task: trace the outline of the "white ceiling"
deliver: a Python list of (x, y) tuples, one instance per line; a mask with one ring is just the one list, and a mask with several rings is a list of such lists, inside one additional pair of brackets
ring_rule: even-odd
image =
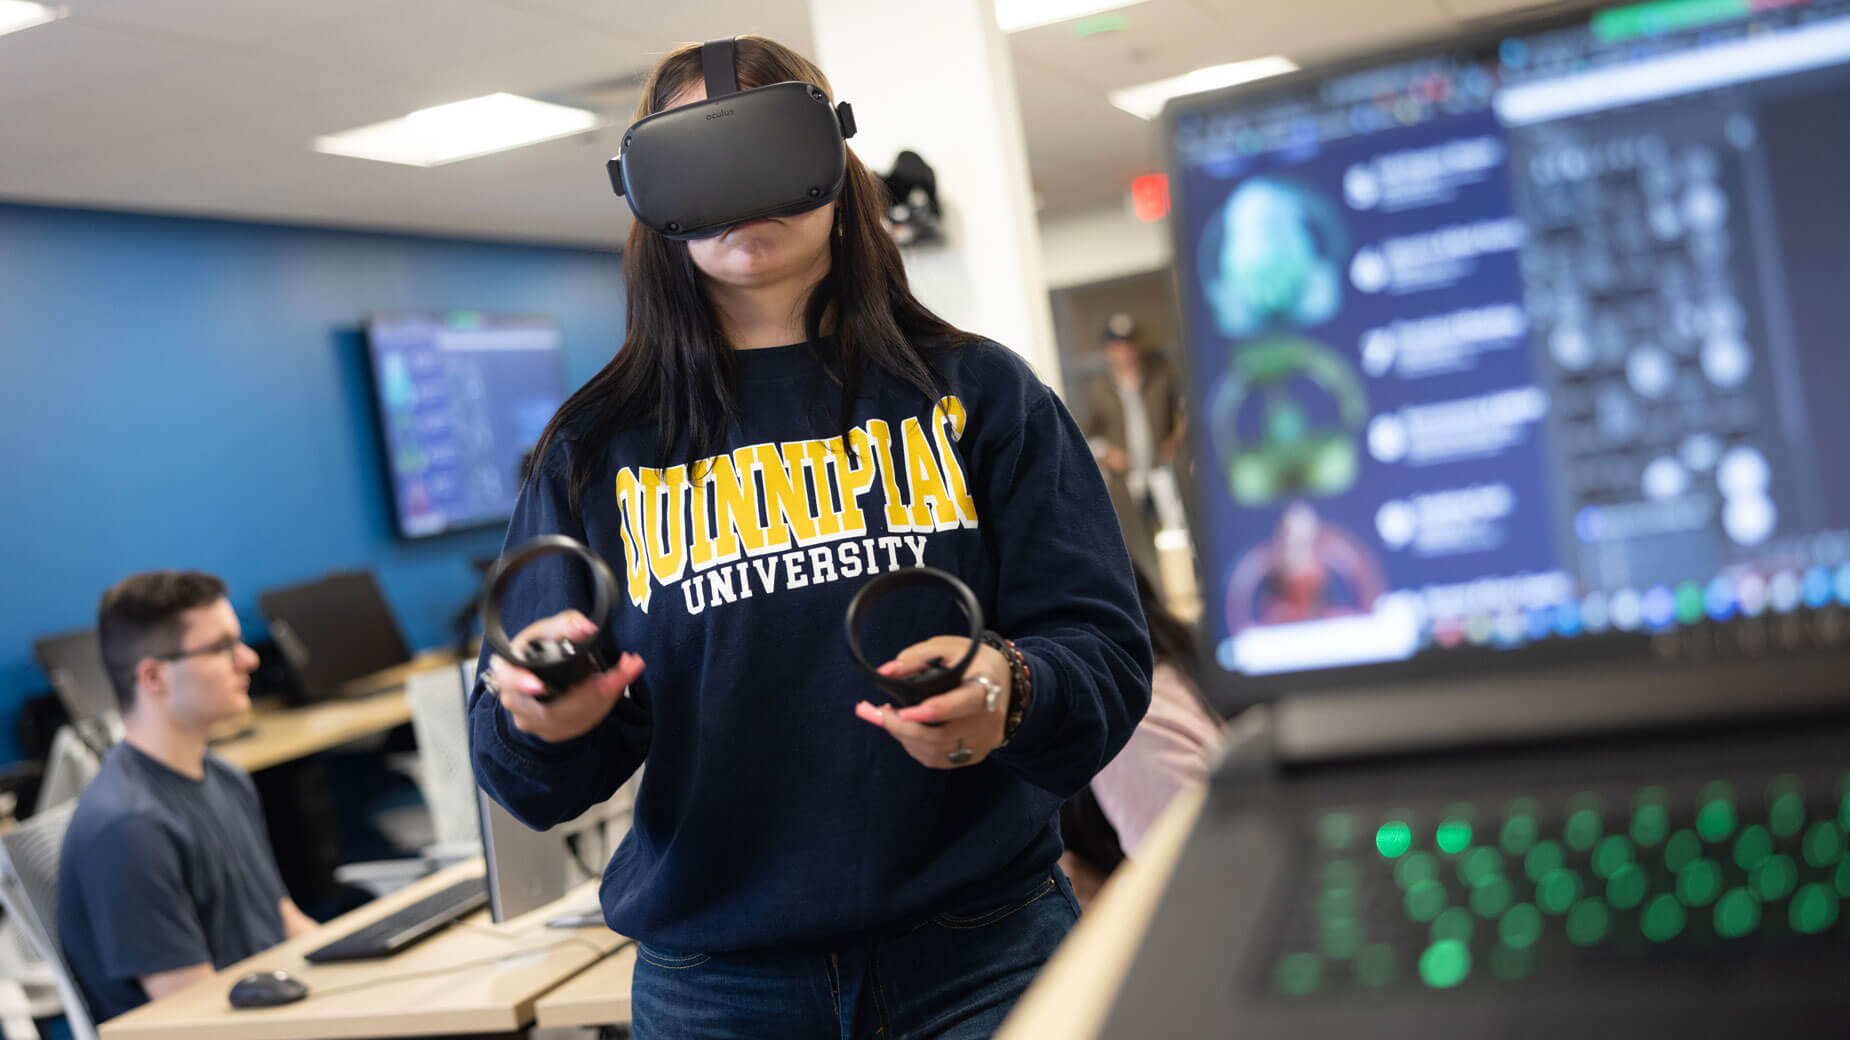
[[(0, 38), (0, 200), (593, 245), (615, 245), (627, 228), (627, 210), (609, 190), (602, 166), (620, 127), (427, 170), (323, 155), (309, 149), (313, 137), (402, 115), (415, 109), (499, 90), (545, 97), (639, 73), (676, 43), (742, 32), (760, 32), (808, 52), (811, 38), (806, 0), (703, 0), (666, 4), (627, 0), (64, 0), (68, 18)], [(1312, 61), (1445, 30), (1459, 19), (1537, 5), (1526, 0), (1151, 0), (1124, 10), (1125, 29), (1079, 39), (1063, 24), (1011, 36), (1033, 180), (1049, 215), (1120, 200), (1132, 176), (1156, 168), (1152, 126), (1109, 106), (1107, 90), (1272, 52)], [(631, 100), (611, 118), (624, 122)]]

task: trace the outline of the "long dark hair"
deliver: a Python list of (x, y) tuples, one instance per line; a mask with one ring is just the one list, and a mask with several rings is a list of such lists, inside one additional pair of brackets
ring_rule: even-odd
[(1140, 565), (1133, 561), (1132, 567), (1151, 642), (1155, 663), (1169, 665), (1185, 676), (1190, 694), (1211, 719), (1224, 723), (1228, 719), (1204, 694), (1201, 688), (1200, 673), (1199, 643), (1196, 626), (1181, 619), (1168, 608), (1154, 582)]
[[(665, 465), (678, 444), (690, 464), (711, 454), (739, 414), (741, 389), (734, 355), (706, 300), (686, 243), (666, 238), (636, 222), (629, 232), (624, 259), (628, 304), (626, 337), (615, 358), (564, 403), (542, 434), (533, 457), (544, 460), (555, 441), (570, 437), (590, 449), (573, 452), (569, 499), (576, 510), (602, 459), (598, 447), (621, 431), (654, 426)], [(813, 292), (805, 310), (806, 335), (839, 385), (839, 420), (845, 434), (862, 380), (869, 368), (890, 374), (935, 402), (943, 383), (928, 353), (975, 339), (932, 313), (912, 295), (897, 246), (880, 222), (887, 203), (883, 185), (850, 150), (831, 243), (831, 267)], [(736, 73), (741, 90), (792, 80), (818, 85), (834, 97), (828, 81), (813, 63), (777, 42), (749, 35), (736, 38)], [(646, 80), (635, 118), (659, 113), (686, 87), (703, 79), (700, 45), (690, 43), (666, 55)]]
[(1151, 641), (1153, 656), (1157, 662), (1169, 664), (1193, 681), (1197, 681), (1197, 640), (1194, 629), (1168, 609), (1153, 581), (1141, 566), (1133, 562), (1133, 570)]

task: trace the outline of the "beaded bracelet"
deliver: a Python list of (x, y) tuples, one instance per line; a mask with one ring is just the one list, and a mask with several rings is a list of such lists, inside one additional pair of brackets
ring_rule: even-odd
[(1004, 727), (1004, 738), (1000, 746), (1006, 746), (1021, 722), (1030, 701), (1032, 693), (1032, 679), (1025, 659), (1013, 642), (992, 631), (985, 631), (982, 641), (999, 651), (1008, 663), (1010, 675), (1009, 699)]

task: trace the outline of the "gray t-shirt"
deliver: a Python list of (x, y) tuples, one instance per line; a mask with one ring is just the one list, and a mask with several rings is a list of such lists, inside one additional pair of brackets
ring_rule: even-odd
[(286, 938), (278, 903), (286, 896), (270, 845), (255, 787), (247, 773), (208, 754), (203, 779), (193, 781), (124, 742), (110, 750), (95, 781), (83, 792), (62, 846), (57, 925), (66, 959), (97, 1022), (110, 1019), (148, 1001), (139, 977), (207, 962), (219, 970), (276, 944)]

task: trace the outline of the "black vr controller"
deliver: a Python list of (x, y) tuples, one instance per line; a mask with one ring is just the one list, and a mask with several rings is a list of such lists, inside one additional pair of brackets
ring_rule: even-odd
[(821, 87), (793, 80), (741, 91), (737, 82), (733, 39), (704, 43), (701, 54), (707, 99), (643, 118), (625, 130), (621, 154), (605, 164), (612, 185), (643, 225), (666, 237), (685, 240), (716, 236), (736, 224), (756, 219), (791, 216), (815, 209), (838, 198), (846, 180), (846, 143), (857, 130), (849, 104), (834, 105)]
[[(974, 658), (984, 633), (984, 617), (974, 592), (956, 576), (940, 569), (920, 566), (890, 571), (875, 578), (863, 586), (850, 602), (845, 621), (847, 640), (856, 663), (871, 676), (878, 687), (909, 706), (950, 690), (962, 683), (964, 675)], [(946, 665), (942, 658), (933, 658), (922, 671), (907, 677), (884, 677), (863, 653), (858, 634), (862, 617), (868, 609), (895, 590), (925, 586), (943, 586), (953, 594), (970, 625), (970, 644), (962, 658), (953, 665)]]
[[(545, 535), (531, 540), (503, 556), (487, 573), (480, 609), (484, 638), (498, 656), (536, 675), (546, 688), (534, 698), (546, 703), (609, 666), (595, 647), (606, 634), (610, 608), (617, 595), (615, 576), (605, 561), (580, 542), (561, 535)], [(959, 686), (982, 641), (984, 618), (974, 592), (956, 576), (937, 568), (913, 567), (885, 573), (866, 583), (851, 600), (845, 620), (847, 642), (856, 661), (881, 689), (906, 704), (915, 704)], [(857, 632), (869, 608), (898, 589), (938, 585), (951, 591), (970, 625), (970, 643), (962, 658), (952, 665), (934, 657), (922, 671), (908, 677), (884, 677), (866, 657)], [(575, 555), (591, 571), (594, 595), (590, 620), (597, 631), (583, 641), (561, 638), (530, 638), (516, 645), (505, 630), (499, 601), (516, 572), (542, 558), (555, 555)]]
[[(560, 535), (547, 535), (530, 540), (501, 558), (488, 572), (480, 608), (484, 638), (501, 658), (534, 674), (547, 688), (534, 698), (545, 703), (607, 667), (595, 645), (605, 634), (611, 604), (616, 595), (616, 578), (606, 562), (579, 541)], [(530, 638), (517, 647), (507, 635), (501, 618), (500, 599), (513, 575), (528, 564), (551, 555), (573, 555), (582, 561), (591, 572), (595, 596), (590, 619), (597, 631), (583, 642), (562, 638)]]

